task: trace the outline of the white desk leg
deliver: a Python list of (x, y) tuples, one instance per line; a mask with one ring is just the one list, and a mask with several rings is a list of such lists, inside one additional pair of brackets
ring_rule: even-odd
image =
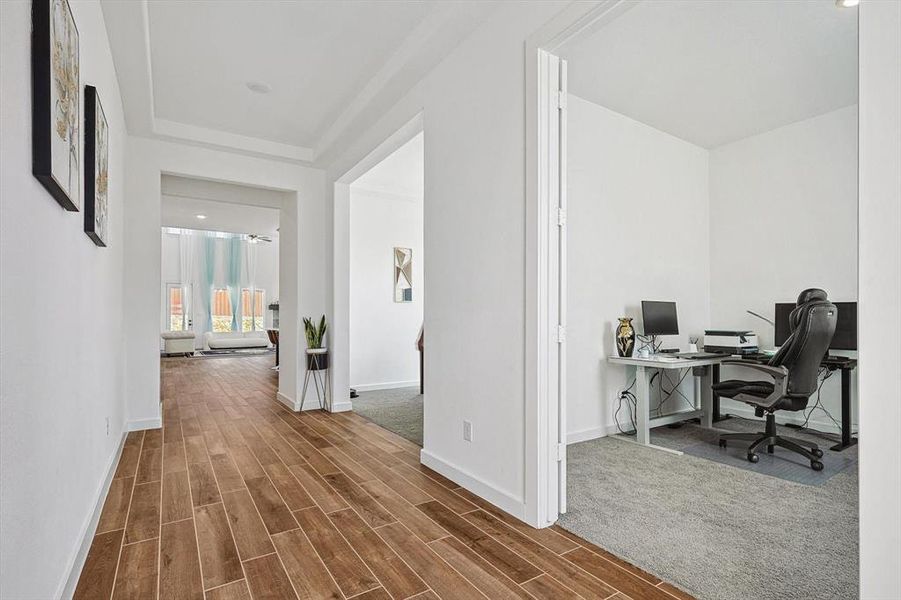
[(712, 365), (703, 366), (703, 375), (699, 376), (695, 378), (695, 385), (700, 389), (701, 407), (703, 413), (701, 417), (701, 426), (709, 429), (713, 427), (713, 410), (712, 373), (713, 369)]
[(646, 445), (650, 445), (649, 426), (650, 413), (649, 415), (650, 396), (646, 368), (643, 366), (636, 366), (636, 402), (637, 406), (636, 425), (636, 441), (641, 444)]

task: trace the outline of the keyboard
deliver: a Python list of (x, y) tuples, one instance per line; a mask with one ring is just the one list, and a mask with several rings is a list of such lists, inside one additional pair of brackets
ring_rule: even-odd
[(715, 358), (719, 358), (724, 356), (723, 354), (704, 352), (687, 352), (685, 353), (680, 353), (676, 354), (677, 357), (685, 359), (700, 359)]

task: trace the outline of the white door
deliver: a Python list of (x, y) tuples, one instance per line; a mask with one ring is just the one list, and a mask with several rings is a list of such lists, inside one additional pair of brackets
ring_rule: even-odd
[(566, 227), (567, 193), (566, 160), (567, 132), (567, 114), (566, 110), (567, 88), (567, 64), (565, 60), (558, 59), (558, 149), (558, 209), (556, 233), (557, 240), (558, 292), (558, 318), (563, 335), (558, 342), (558, 447), (560, 451), (558, 457), (558, 511), (561, 515), (567, 511), (567, 462), (566, 458), (567, 446), (566, 391), (566, 340), (565, 335), (567, 320), (566, 316), (567, 298)]
[(539, 183), (546, 225), (545, 236), (547, 252), (546, 259), (547, 278), (546, 315), (551, 330), (548, 335), (547, 386), (548, 407), (546, 420), (548, 480), (547, 495), (548, 521), (555, 520), (557, 515), (566, 512), (566, 359), (566, 180), (566, 62), (558, 57), (545, 51), (539, 51), (540, 118), (539, 137), (541, 148), (539, 164), (547, 178)]

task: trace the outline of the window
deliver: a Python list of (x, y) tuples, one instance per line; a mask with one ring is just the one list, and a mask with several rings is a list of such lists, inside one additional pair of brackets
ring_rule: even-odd
[(213, 332), (228, 332), (232, 331), (232, 324), (233, 316), (230, 296), (227, 288), (225, 289), (214, 289), (212, 294), (211, 307), (211, 314), (212, 328)]
[(264, 306), (264, 290), (251, 288), (244, 288), (242, 291), (241, 301), (242, 305), (242, 331), (246, 332), (253, 331), (261, 331), (265, 329)]
[(191, 327), (191, 320), (189, 308), (190, 288), (179, 283), (168, 283), (167, 288), (168, 326), (170, 331), (188, 331)]

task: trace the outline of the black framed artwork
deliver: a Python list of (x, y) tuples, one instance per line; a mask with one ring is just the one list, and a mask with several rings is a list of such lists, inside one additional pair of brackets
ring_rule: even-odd
[(85, 102), (84, 111), (84, 148), (85, 162), (84, 179), (85, 183), (84, 204), (84, 231), (98, 246), (106, 246), (108, 230), (108, 181), (109, 131), (104, 111), (95, 87), (87, 85), (84, 91)]
[(80, 93), (79, 36), (68, 0), (34, 0), (32, 4), (32, 132), (33, 174), (66, 210), (79, 211), (80, 199), (80, 158), (79, 131)]

